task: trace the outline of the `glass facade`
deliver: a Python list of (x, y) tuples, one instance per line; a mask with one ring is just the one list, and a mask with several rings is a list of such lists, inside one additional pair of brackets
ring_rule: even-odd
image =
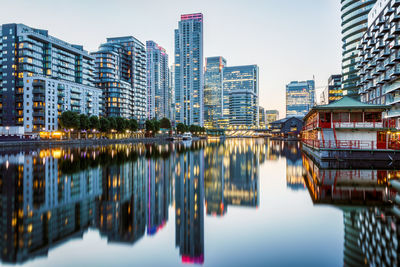
[(164, 48), (163, 48), (153, 41), (146, 41), (147, 59), (147, 79), (148, 101), (147, 112), (150, 119), (156, 118), (157, 120), (161, 119), (165, 117), (171, 120), (171, 100), (172, 96), (170, 90), (169, 77), (168, 56)]
[(241, 66), (225, 67), (223, 74), (223, 85), (224, 95), (229, 95), (229, 103), (225, 103), (226, 97), (224, 100), (223, 115), (228, 114), (229, 122), (228, 128), (237, 129), (258, 128), (258, 114), (259, 110), (258, 105), (259, 88), (258, 67), (257, 65), (248, 65), (246, 66)]
[(359, 79), (356, 66), (359, 61), (357, 45), (367, 28), (368, 14), (372, 8), (376, 1), (377, 0), (341, 0), (342, 40), (343, 44), (342, 57), (342, 87), (345, 95), (358, 95), (358, 88), (357, 84)]
[(182, 15), (179, 23), (179, 27), (175, 31), (175, 117), (176, 123), (183, 123), (187, 125), (194, 125), (203, 126), (204, 122), (204, 86), (203, 63), (203, 15), (200, 13), (192, 14)]
[(205, 76), (204, 97), (204, 126), (207, 128), (222, 128), (228, 124), (228, 118), (223, 116), (224, 104), (228, 103), (229, 95), (224, 96), (223, 89), (223, 72), (226, 65), (226, 60), (222, 57), (207, 57), (206, 60)]
[(129, 37), (107, 38), (107, 42), (99, 46), (99, 51), (94, 53), (96, 66), (96, 85), (103, 90), (105, 101), (105, 115), (113, 117), (120, 116), (126, 118), (134, 118), (143, 124), (147, 116), (147, 93), (146, 58), (146, 50), (144, 44), (135, 38), (131, 36)]
[(310, 109), (314, 106), (315, 102), (315, 84), (314, 80), (309, 80), (307, 81), (293, 81), (286, 86), (286, 117), (294, 116), (298, 117), (302, 117), (306, 115)]

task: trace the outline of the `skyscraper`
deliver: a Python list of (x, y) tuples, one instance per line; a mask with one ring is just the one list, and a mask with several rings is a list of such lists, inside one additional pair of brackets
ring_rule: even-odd
[(156, 118), (157, 120), (161, 119), (165, 117), (171, 119), (171, 97), (169, 79), (169, 75), (168, 56), (164, 48), (163, 48), (153, 41), (146, 41), (147, 59), (147, 87), (148, 101), (147, 112), (150, 119)]
[(248, 65), (246, 66), (236, 66), (224, 68), (223, 77), (223, 90), (224, 95), (229, 94), (228, 105), (224, 102), (228, 99), (224, 98), (223, 112), (224, 116), (228, 115), (229, 119), (229, 127), (237, 129), (238, 128), (245, 129), (258, 127), (258, 117), (259, 107), (258, 109), (259, 101), (258, 97), (259, 95), (259, 85), (258, 72), (259, 70), (257, 65)]
[(295, 116), (302, 117), (306, 115), (310, 109), (314, 106), (315, 102), (315, 84), (314, 80), (310, 80), (306, 81), (293, 81), (286, 86), (286, 116)]
[(144, 44), (132, 36), (127, 37), (107, 38), (107, 42), (99, 46), (99, 51), (93, 53), (96, 59), (96, 85), (103, 90), (105, 101), (105, 110), (106, 116), (114, 117), (119, 116), (126, 118), (134, 118), (143, 123), (146, 118), (147, 108), (147, 90), (146, 67), (146, 50)]
[(175, 75), (176, 123), (183, 123), (187, 125), (196, 125), (203, 126), (203, 109), (204, 105), (203, 100), (203, 89), (204, 85), (203, 68), (203, 14), (198, 13), (182, 15), (179, 24), (178, 29), (175, 29)]
[(101, 90), (94, 87), (94, 58), (79, 45), (73, 45), (49, 35), (47, 30), (35, 29), (22, 24), (5, 24), (0, 27), (0, 60), (1, 64), (0, 73), (0, 110), (1, 114), (0, 126), (24, 126), (26, 132), (49, 131), (55, 131), (58, 127), (58, 117), (63, 111), (70, 110), (89, 115), (99, 115), (101, 108)]
[(367, 28), (368, 14), (376, 1), (377, 0), (341, 0), (342, 39), (343, 43), (342, 58), (342, 87), (344, 95), (358, 95), (358, 88), (357, 84), (359, 80), (357, 73), (356, 65), (359, 61), (358, 51), (357, 47), (360, 40)]
[[(206, 60), (205, 76), (204, 95), (204, 124), (206, 128), (221, 128), (222, 124), (223, 117), (224, 103), (228, 103), (229, 95), (224, 96), (223, 89), (223, 71), (226, 64), (226, 60), (222, 57), (207, 57)], [(227, 125), (227, 117), (225, 121)]]

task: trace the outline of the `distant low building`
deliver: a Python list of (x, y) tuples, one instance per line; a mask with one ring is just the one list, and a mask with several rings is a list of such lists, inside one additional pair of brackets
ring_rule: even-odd
[(259, 106), (259, 119), (258, 117), (259, 123), (259, 128), (261, 129), (265, 129), (266, 127), (266, 120), (265, 111), (263, 107)]
[(279, 111), (277, 110), (267, 110), (265, 111), (266, 121), (267, 127), (270, 128), (270, 124), (273, 122), (278, 120), (279, 118)]
[(270, 128), (271, 132), (274, 136), (282, 136), (286, 137), (293, 136), (297, 136), (301, 131), (303, 126), (303, 122), (300, 118), (294, 117), (288, 117), (283, 119), (275, 121), (270, 124)]

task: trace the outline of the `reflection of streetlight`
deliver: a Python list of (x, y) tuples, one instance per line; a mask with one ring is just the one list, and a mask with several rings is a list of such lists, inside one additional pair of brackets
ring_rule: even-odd
[(6, 127), (7, 133), (7, 137), (9, 134), (9, 129), (10, 129), (7, 125)]

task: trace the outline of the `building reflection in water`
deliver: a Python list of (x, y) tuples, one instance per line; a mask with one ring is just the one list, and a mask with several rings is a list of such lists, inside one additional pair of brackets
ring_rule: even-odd
[(190, 153), (177, 154), (176, 158), (175, 191), (176, 239), (175, 244), (179, 248), (179, 252), (182, 257), (182, 262), (189, 263), (204, 263), (204, 208), (203, 204), (204, 198), (204, 148)]
[(266, 146), (263, 140), (245, 139), (213, 143), (205, 141), (181, 144), (149, 145), (140, 144), (116, 145), (67, 149), (46, 149), (27, 152), (11, 152), (0, 155), (0, 225), (0, 242), (1, 260), (5, 263), (21, 263), (38, 256), (46, 256), (50, 248), (74, 238), (82, 238), (85, 231), (90, 227), (97, 228), (101, 236), (106, 237), (108, 242), (131, 245), (146, 235), (154, 235), (164, 227), (168, 221), (168, 210), (171, 205), (175, 206), (176, 235), (175, 244), (184, 263), (204, 263), (204, 204), (207, 214), (222, 215), (226, 214), (228, 206), (238, 206), (255, 207), (259, 206), (259, 166), (266, 158)]
[(209, 143), (205, 150), (205, 173), (204, 171), (205, 188), (206, 214), (216, 216), (222, 216), (226, 214), (228, 205), (235, 206), (258, 207), (259, 203), (259, 165), (265, 161), (266, 157), (266, 147), (264, 141), (253, 139), (229, 139), (223, 142), (218, 140)]
[(95, 203), (102, 193), (102, 188), (97, 177), (101, 176), (101, 169), (97, 166), (75, 174), (61, 173), (59, 167), (61, 154), (61, 150), (44, 150), (28, 154), (17, 153), (0, 156), (0, 194), (1, 198), (0, 205), (1, 218), (0, 235), (1, 260), (9, 263), (25, 261), (30, 258), (37, 256), (47, 255), (48, 249), (71, 238), (82, 237), (83, 233), (93, 220), (95, 212)]
[[(344, 235), (344, 266), (399, 266), (400, 249), (399, 245), (400, 229), (399, 217), (393, 213), (393, 201), (399, 197), (397, 192), (388, 185), (391, 179), (400, 177), (400, 171), (391, 169), (338, 169), (332, 168), (332, 161), (329, 169), (321, 168), (319, 163), (303, 153), (303, 164), (305, 172), (304, 179), (314, 204), (329, 204), (335, 206), (343, 211)], [(361, 166), (366, 164), (359, 162)]]

